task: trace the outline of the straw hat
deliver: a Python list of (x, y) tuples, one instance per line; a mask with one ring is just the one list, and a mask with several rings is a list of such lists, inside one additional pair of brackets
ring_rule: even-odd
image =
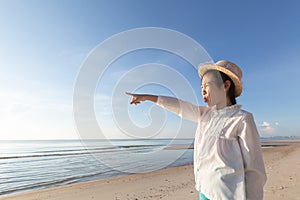
[(199, 75), (201, 78), (202, 79), (204, 74), (209, 70), (217, 70), (222, 72), (229, 76), (232, 80), (235, 86), (235, 97), (237, 97), (241, 95), (242, 91), (242, 84), (241, 80), (242, 76), (242, 72), (240, 68), (235, 64), (229, 61), (225, 60), (221, 60), (214, 64), (207, 64), (200, 66), (198, 71)]

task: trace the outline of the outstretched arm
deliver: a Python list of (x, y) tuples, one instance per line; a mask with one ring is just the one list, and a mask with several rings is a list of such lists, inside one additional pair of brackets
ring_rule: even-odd
[(151, 101), (155, 103), (163, 108), (168, 110), (180, 116), (180, 117), (191, 121), (198, 122), (202, 114), (206, 109), (206, 107), (201, 106), (197, 106), (192, 104), (173, 97), (161, 96), (152, 95), (146, 94), (134, 94), (126, 92), (126, 94), (131, 96), (132, 98), (130, 104), (134, 104), (136, 105), (142, 102), (143, 101)]

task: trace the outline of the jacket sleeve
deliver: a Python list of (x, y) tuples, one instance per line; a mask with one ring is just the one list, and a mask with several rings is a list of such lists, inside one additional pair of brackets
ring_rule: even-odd
[(205, 106), (197, 106), (193, 104), (173, 97), (159, 96), (157, 101), (157, 105), (161, 106), (161, 107), (174, 113), (180, 116), (181, 118), (196, 122), (198, 122), (199, 121), (202, 114), (206, 108)]
[(263, 188), (266, 182), (266, 174), (262, 154), (259, 134), (258, 133), (253, 117), (251, 113), (245, 113), (240, 125), (238, 134), (239, 138), (239, 142), (243, 158), (245, 173), (245, 177), (246, 199), (249, 200), (263, 200)]

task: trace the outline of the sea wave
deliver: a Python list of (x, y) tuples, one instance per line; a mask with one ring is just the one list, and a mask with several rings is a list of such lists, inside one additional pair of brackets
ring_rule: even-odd
[(0, 155), (0, 159), (10, 159), (25, 158), (44, 157), (71, 156), (81, 155), (95, 153), (107, 153), (117, 151), (124, 149), (135, 149), (148, 148), (159, 147), (163, 145), (125, 145), (123, 146), (118, 146), (99, 148), (90, 148), (78, 150), (71, 150), (73, 149), (66, 150), (62, 150), (56, 151), (58, 150), (52, 151), (54, 150), (44, 151), (37, 151), (31, 154), (27, 154), (11, 155)]

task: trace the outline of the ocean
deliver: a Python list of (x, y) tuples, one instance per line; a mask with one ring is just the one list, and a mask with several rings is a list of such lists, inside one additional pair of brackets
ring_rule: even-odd
[(177, 145), (188, 146), (193, 143), (193, 139), (131, 139), (129, 140), (45, 140), (11, 141), (0, 141), (0, 195), (16, 193), (81, 182), (101, 179), (137, 173), (153, 171), (165, 168), (180, 166), (193, 163), (193, 149), (182, 148), (172, 149), (166, 147)]
[[(16, 193), (35, 190), (68, 184), (120, 176), (137, 173), (142, 173), (167, 168), (193, 164), (193, 149), (187, 147), (193, 145), (193, 139), (134, 139), (126, 140), (116, 139), (114, 140), (56, 140), (0, 141), (0, 195)], [(299, 138), (280, 137), (276, 138), (261, 138), (262, 148), (271, 148), (278, 145), (287, 145), (289, 142)], [(169, 148), (174, 146), (178, 148)]]

